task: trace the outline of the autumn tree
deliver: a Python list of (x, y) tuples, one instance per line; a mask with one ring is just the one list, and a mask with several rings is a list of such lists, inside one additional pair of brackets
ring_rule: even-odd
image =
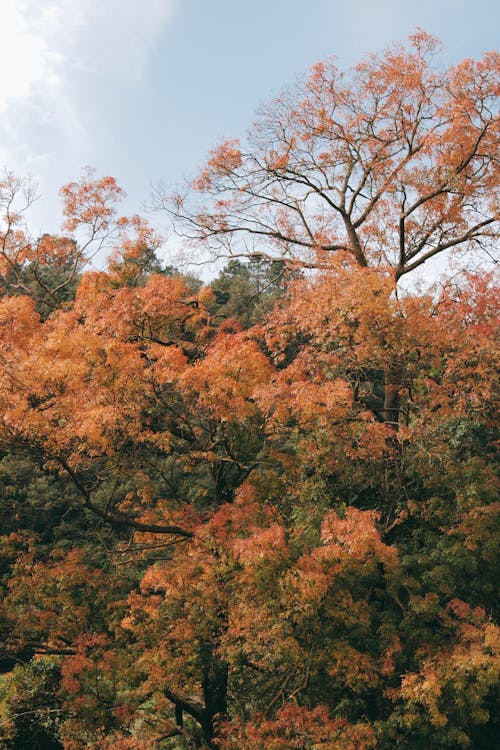
[[(249, 154), (228, 143), (215, 152), (192, 190), (217, 202), (191, 214), (176, 204), (194, 233), (219, 253), (254, 255), (248, 264), (235, 257), (209, 288), (157, 266), (161, 239), (143, 218), (118, 216), (119, 189), (114, 180), (87, 174), (62, 190), (66, 222), (61, 234), (36, 243), (10, 205), (22, 196), (23, 183), (5, 183), (0, 308), (0, 668), (7, 672), (0, 686), (0, 747), (4, 750), (170, 750), (210, 748), (224, 750), (351, 750), (492, 748), (499, 733), (495, 711), (499, 685), (497, 449), (498, 285), (493, 274), (468, 272), (424, 293), (395, 294), (394, 281), (448, 248), (488, 247), (495, 223), (493, 55), (439, 73), (429, 65), (434, 41), (417, 33), (410, 51), (396, 48), (355, 68), (347, 85), (330, 63), (316, 67), (307, 82), (274, 103), (260, 119)], [(108, 266), (96, 272), (83, 265), (97, 246), (109, 250)], [(78, 260), (70, 285), (65, 273)]]
[(345, 74), (330, 60), (316, 64), (305, 79), (292, 86), (262, 109), (249, 134), (247, 147), (241, 146), (237, 139), (228, 140), (212, 151), (202, 171), (184, 188), (173, 195), (163, 187), (157, 188), (155, 204), (169, 211), (180, 234), (218, 257), (254, 256), (283, 259), (306, 266), (322, 266), (326, 256), (342, 251), (349, 253), (360, 266), (389, 266), (397, 280), (448, 249), (492, 252), (498, 209), (498, 54), (488, 53), (479, 61), (467, 59), (445, 70), (437, 64), (438, 41), (421, 30), (411, 36), (408, 48), (398, 44), (379, 55), (371, 55)]
[(118, 215), (117, 208), (125, 193), (111, 176), (96, 178), (94, 169), (86, 168), (79, 179), (64, 186), (59, 193), (63, 204), (63, 222), (60, 234), (46, 234), (36, 237), (30, 232), (28, 221), (29, 208), (37, 198), (36, 187), (31, 180), (20, 178), (6, 171), (0, 182), (0, 286), (7, 294), (30, 297), (35, 300), (37, 310), (45, 317), (74, 298), (81, 273), (95, 257), (103, 263), (106, 254), (109, 271), (114, 275), (116, 284), (133, 286), (144, 282), (148, 275), (163, 271), (156, 253), (164, 242), (162, 237), (140, 216), (123, 217)]
[[(10, 635), (6, 643), (59, 659), (57, 696), (45, 708), (58, 714), (57, 734), (64, 748), (175, 746), (176, 741), (230, 749), (321, 744), (333, 748), (425, 748), (430, 736), (440, 750), (495, 736), (493, 709), (496, 683), (495, 560), (494, 392), (496, 299), (492, 279), (470, 276), (467, 286), (450, 286), (437, 295), (394, 297), (388, 275), (338, 260), (316, 278), (297, 279), (265, 323), (247, 331), (210, 329), (204, 304), (214, 303), (207, 290), (193, 300), (181, 279), (154, 275), (143, 286), (117, 286), (114, 272), (84, 275), (73, 310), (61, 310), (40, 323), (30, 300), (10, 318), (12, 298), (4, 299), (4, 346), (12, 369), (3, 371), (5, 390), (14, 374), (27, 390), (8, 391), (3, 445), (30, 446), (72, 484), (91, 517), (116, 529), (114, 538), (101, 533), (102, 550), (82, 537), (73, 545), (49, 544), (11, 532), (5, 539), (7, 573), (1, 615)], [(399, 432), (384, 420), (383, 369), (394, 348), (401, 360)], [(21, 685), (37, 680), (35, 668), (17, 668), (5, 689), (4, 722), (15, 733), (15, 707), (22, 704)], [(50, 360), (57, 365), (46, 378), (35, 378), (35, 365)]]

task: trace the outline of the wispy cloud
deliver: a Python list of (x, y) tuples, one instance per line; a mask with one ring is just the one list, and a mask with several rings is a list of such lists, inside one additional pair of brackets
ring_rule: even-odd
[[(46, 184), (51, 182), (66, 155), (79, 166), (92, 159), (97, 120), (102, 124), (102, 112), (97, 111), (108, 91), (113, 92), (132, 83), (139, 83), (146, 75), (152, 54), (171, 20), (176, 0), (36, 0), (0, 0), (0, 25), (2, 29), (2, 42), (0, 46), (0, 164), (24, 173), (30, 170)], [(94, 91), (101, 93), (94, 103), (92, 95)]]
[(14, 101), (23, 101), (32, 94), (34, 84), (41, 82), (50, 87), (57, 84), (56, 70), (57, 66), (57, 57), (49, 48), (44, 36), (33, 32), (28, 21), (25, 5), (13, 0), (4, 0), (0, 10), (0, 20), (3, 31), (0, 49), (0, 69), (1, 73), (0, 98), (0, 111), (4, 112)]
[(28, 154), (35, 160), (47, 150), (39, 141), (50, 133), (48, 140), (64, 138), (82, 144), (88, 137), (78, 113), (78, 90), (93, 83), (88, 79), (105, 78), (119, 82), (141, 79), (147, 66), (151, 52), (171, 17), (174, 0), (44, 0), (3, 0), (0, 4), (0, 24), (3, 30), (0, 52), (0, 108), (3, 147), (0, 156), (4, 161), (10, 157), (17, 162)]
[(12, 5), (16, 6), (27, 28), (28, 36), (43, 48), (44, 63), (48, 67), (64, 74), (77, 70), (100, 75), (118, 76), (141, 75), (156, 40), (162, 33), (172, 15), (174, 0), (88, 0), (46, 0), (42, 4), (36, 0), (13, 0)]

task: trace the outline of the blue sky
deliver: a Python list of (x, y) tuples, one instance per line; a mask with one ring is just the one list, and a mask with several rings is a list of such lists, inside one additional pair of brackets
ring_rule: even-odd
[(494, 0), (420, 0), (411, 3), (394, 0), (241, 0), (0, 0), (0, 24), (3, 33), (0, 54), (0, 164), (22, 175), (29, 173), (38, 181), (41, 198), (31, 211), (33, 231), (55, 231), (59, 221), (58, 187), (79, 176), (82, 166), (93, 165), (99, 174), (113, 174), (128, 194), (125, 211), (136, 212), (149, 197), (151, 183), (160, 180), (175, 184), (200, 166), (207, 151), (223, 137), (243, 137), (257, 107), (319, 59), (336, 54), (340, 65), (349, 66), (368, 53), (405, 38), (417, 25), (443, 39), (445, 62), (453, 62), (498, 47), (500, 5)]

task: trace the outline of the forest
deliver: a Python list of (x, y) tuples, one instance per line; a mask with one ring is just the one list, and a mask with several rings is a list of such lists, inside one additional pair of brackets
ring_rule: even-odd
[(181, 186), (157, 185), (152, 201), (156, 216), (170, 217), (186, 257), (219, 262), (209, 284), (162, 261), (164, 238), (147, 217), (119, 213), (123, 191), (114, 179), (89, 170), (61, 189), (64, 221), (59, 234), (32, 235), (28, 220), (36, 189), (29, 180), (5, 171), (0, 186), (0, 750), (27, 750), (492, 750), (499, 741), (500, 632), (498, 627), (499, 533), (498, 474), (498, 282), (494, 262), (498, 215), (500, 55), (491, 53), (444, 68), (435, 38), (421, 32), (344, 72), (326, 59), (258, 112), (245, 144), (228, 139), (212, 150), (197, 174)]

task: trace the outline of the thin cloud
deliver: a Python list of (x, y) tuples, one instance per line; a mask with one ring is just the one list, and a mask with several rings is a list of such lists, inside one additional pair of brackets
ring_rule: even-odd
[(56, 72), (57, 64), (57, 57), (49, 48), (43, 35), (34, 33), (29, 24), (24, 4), (19, 3), (14, 0), (4, 0), (0, 12), (0, 22), (4, 32), (0, 49), (0, 68), (1, 74), (0, 97), (0, 112), (4, 112), (13, 102), (27, 99), (32, 93), (34, 84), (43, 81), (46, 86), (51, 87), (58, 83)]
[(42, 4), (34, 0), (24, 0), (24, 17), (31, 33), (41, 38), (44, 44), (51, 52), (55, 52), (58, 59), (58, 66), (68, 72), (75, 71), (115, 77), (143, 74), (152, 49), (171, 18), (174, 8), (174, 0), (73, 0), (49, 0)]
[[(108, 79), (106, 85), (113, 81), (120, 85), (127, 81), (138, 81), (143, 78), (152, 52), (172, 17), (175, 0), (44, 0), (3, 0), (0, 4), (0, 24), (5, 31), (0, 48), (0, 103), (2, 147), (0, 157), (1, 161), (18, 163), (26, 158), (36, 160), (40, 153), (51, 151), (50, 143), (62, 139), (83, 147), (91, 137), (80, 113), (80, 94), (94, 85), (92, 81)], [(88, 106), (84, 116), (92, 118)]]
[(102, 144), (109, 138), (107, 112), (102, 103), (111, 98), (127, 97), (129, 87), (146, 79), (152, 55), (171, 22), (177, 0), (30, 0), (0, 0), (0, 22), (3, 32), (0, 48), (0, 167), (12, 169), (20, 175), (33, 174), (39, 183), (42, 199), (31, 208), (30, 216), (42, 228), (57, 227), (59, 220), (57, 205), (46, 197), (55, 194), (62, 183), (77, 176), (82, 164), (101, 163)]

